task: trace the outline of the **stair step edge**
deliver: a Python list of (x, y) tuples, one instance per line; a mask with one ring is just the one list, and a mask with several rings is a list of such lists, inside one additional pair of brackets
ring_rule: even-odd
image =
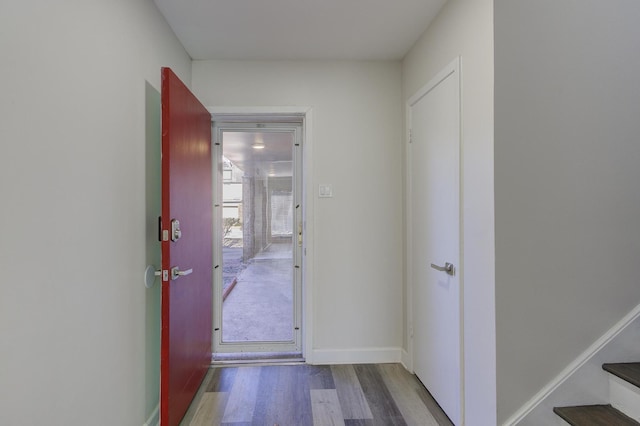
[(627, 416), (610, 405), (587, 405), (585, 406), (554, 407), (553, 411), (560, 417), (572, 426), (598, 426), (605, 425), (628, 426), (635, 426), (640, 425), (640, 423)]
[(640, 388), (640, 363), (607, 363), (602, 365), (602, 369)]

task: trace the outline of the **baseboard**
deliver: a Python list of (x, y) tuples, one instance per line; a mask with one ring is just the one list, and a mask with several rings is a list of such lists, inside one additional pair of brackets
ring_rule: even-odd
[(401, 351), (401, 359), (400, 361), (405, 368), (406, 369), (411, 372), (413, 372), (413, 360), (408, 351), (403, 348)]
[(383, 363), (396, 363), (402, 361), (401, 348), (368, 348), (346, 349), (315, 349), (312, 356), (313, 364), (321, 365), (336, 364), (360, 364)]
[(159, 405), (157, 405), (143, 426), (159, 426)]
[(579, 369), (587, 363), (593, 358), (617, 336), (627, 327), (640, 317), (640, 305), (638, 305), (581, 354), (572, 362), (559, 374), (544, 387), (532, 398), (509, 418), (503, 424), (503, 426), (510, 426), (518, 424), (559, 387), (564, 383)]

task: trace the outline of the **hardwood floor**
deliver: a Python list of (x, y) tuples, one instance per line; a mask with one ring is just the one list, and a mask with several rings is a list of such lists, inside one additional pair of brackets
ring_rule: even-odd
[(349, 426), (406, 425), (435, 426), (452, 424), (417, 378), (398, 364), (316, 366), (303, 364), (289, 365), (244, 366), (232, 367), (212, 367), (204, 380), (200, 390), (181, 424), (185, 426), (221, 425), (236, 426), (255, 425), (276, 426), (308, 426), (342, 425)]

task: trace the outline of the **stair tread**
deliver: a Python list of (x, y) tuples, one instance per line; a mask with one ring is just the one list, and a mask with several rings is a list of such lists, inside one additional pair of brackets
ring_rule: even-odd
[(609, 363), (607, 364), (603, 364), (602, 368), (607, 371), (628, 382), (640, 388), (640, 363)]
[(586, 406), (555, 407), (553, 411), (571, 425), (576, 426), (625, 426), (640, 425), (638, 422), (627, 416), (610, 405), (590, 405)]

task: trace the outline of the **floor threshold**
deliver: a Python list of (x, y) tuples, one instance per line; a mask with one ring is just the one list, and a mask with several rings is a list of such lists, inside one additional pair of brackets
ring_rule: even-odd
[(222, 365), (235, 365), (233, 364), (244, 365), (257, 364), (261, 365), (268, 364), (295, 364), (304, 363), (305, 360), (301, 353), (292, 352), (245, 352), (241, 353), (216, 353), (212, 354), (211, 366)]

